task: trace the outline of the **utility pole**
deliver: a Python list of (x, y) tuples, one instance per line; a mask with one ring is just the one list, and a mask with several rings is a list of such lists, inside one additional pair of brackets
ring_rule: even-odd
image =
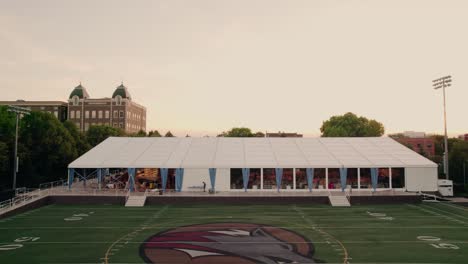
[(16, 175), (18, 171), (19, 165), (19, 158), (17, 154), (18, 137), (19, 123), (20, 116), (29, 114), (30, 110), (29, 109), (16, 106), (8, 106), (8, 111), (16, 114), (16, 128), (15, 137), (14, 154), (14, 158), (13, 179), (13, 188), (12, 188), (15, 192), (16, 188)]
[(452, 83), (451, 77), (449, 74), (448, 76), (442, 77), (433, 81), (433, 86), (435, 90), (442, 88), (443, 90), (443, 96), (444, 118), (444, 134), (445, 132), (444, 143), (445, 147), (444, 148), (444, 155), (443, 159), (444, 163), (444, 172), (446, 176), (446, 179), (449, 179), (449, 170), (448, 149), (448, 142), (447, 131), (446, 110), (446, 103), (445, 88), (451, 86), (451, 81)]

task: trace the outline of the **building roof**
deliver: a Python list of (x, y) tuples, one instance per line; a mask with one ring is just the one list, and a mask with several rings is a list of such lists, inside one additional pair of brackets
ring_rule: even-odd
[(0, 101), (0, 105), (9, 105), (28, 106), (66, 106), (67, 104), (66, 102), (58, 101), (30, 101), (19, 100), (15, 101)]
[(81, 99), (85, 98), (89, 98), (89, 95), (85, 87), (80, 83), (77, 87), (75, 87), (73, 91), (71, 93), (69, 97), (70, 100), (74, 95), (78, 96)]
[(112, 96), (112, 98), (114, 98), (118, 95), (119, 95), (123, 98), (130, 99), (131, 101), (131, 96), (127, 89), (128, 88), (124, 86), (122, 82), (121, 85), (118, 86), (114, 92)]
[(361, 167), (365, 168), (376, 167), (438, 167), (433, 162), (388, 137), (346, 138), (210, 138), (153, 138), (110, 137), (71, 163), (68, 168), (230, 168), (334, 168), (343, 167), (352, 168)]

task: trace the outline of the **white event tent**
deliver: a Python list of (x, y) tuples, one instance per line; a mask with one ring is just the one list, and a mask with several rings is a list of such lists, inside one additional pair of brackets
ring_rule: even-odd
[[(359, 189), (364, 188), (365, 174), (370, 176), (371, 189), (391, 189), (394, 182), (394, 189), (413, 191), (437, 191), (437, 164), (431, 161), (388, 137), (337, 138), (200, 138), (110, 137), (74, 161), (69, 166), (69, 182), (71, 187), (76, 169), (95, 169), (100, 182), (102, 173), (108, 169), (117, 168), (128, 169), (130, 188), (135, 186), (135, 169), (156, 168), (160, 169), (163, 190), (165, 190), (169, 169), (174, 172), (176, 191), (182, 191), (199, 186), (201, 182), (211, 182), (211, 186), (217, 190), (228, 191), (234, 189), (239, 189), (235, 182), (239, 175), (244, 189), (282, 189), (294, 191), (302, 189), (309, 190), (313, 188), (328, 189), (343, 189), (350, 186)], [(252, 183), (252, 171), (259, 171), (256, 175), (257, 181)], [(338, 172), (338, 182), (332, 185), (334, 175)], [(271, 182), (271, 175), (265, 176), (269, 173), (274, 175), (274, 182), (267, 186), (266, 182)], [(290, 182), (283, 176), (291, 172)], [(324, 184), (317, 184), (321, 176)], [(379, 184), (380, 178), (387, 183)], [(396, 179), (396, 171), (400, 178)], [(392, 181), (392, 171), (395, 177)]]

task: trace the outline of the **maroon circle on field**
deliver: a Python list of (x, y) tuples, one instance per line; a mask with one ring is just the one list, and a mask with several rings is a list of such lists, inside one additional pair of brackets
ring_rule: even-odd
[[(220, 263), (226, 264), (233, 263), (240, 264), (267, 263), (271, 260), (287, 261), (293, 259), (307, 260), (308, 264), (314, 262), (313, 256), (315, 250), (312, 242), (303, 236), (293, 231), (268, 225), (247, 223), (210, 223), (184, 226), (163, 231), (149, 237), (140, 247), (140, 255), (146, 263), (194, 263), (198, 264), (205, 263), (209, 264)], [(192, 252), (202, 253), (200, 255), (191, 256)], [(238, 236), (236, 232), (242, 232), (243, 236)], [(222, 238), (227, 241), (215, 241)]]

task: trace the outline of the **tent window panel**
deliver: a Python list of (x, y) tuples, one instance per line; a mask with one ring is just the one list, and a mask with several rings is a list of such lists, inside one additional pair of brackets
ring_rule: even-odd
[(260, 168), (253, 168), (249, 170), (251, 171), (250, 172), (248, 184), (248, 189), (260, 189), (261, 181), (261, 172)]
[(404, 168), (392, 168), (392, 188), (404, 188), (405, 186), (405, 172)]
[(347, 171), (347, 185), (352, 187), (353, 189), (357, 189), (358, 187), (358, 183), (357, 168), (348, 168)]
[(360, 188), (363, 189), (368, 189), (372, 188), (371, 177), (371, 175), (370, 168), (361, 168), (360, 171)]
[(243, 184), (242, 169), (240, 168), (231, 168), (230, 171), (230, 183), (231, 189), (243, 189)]
[(379, 168), (378, 171), (378, 175), (377, 188), (389, 188), (390, 179), (389, 176), (389, 169), (387, 168)]
[(271, 168), (265, 168), (263, 171), (263, 189), (275, 189), (277, 188), (276, 183), (275, 169)]
[(281, 188), (284, 189), (293, 189), (293, 169), (291, 168), (284, 168), (281, 182)]
[(308, 189), (308, 184), (307, 180), (306, 169), (304, 168), (300, 169), (296, 169), (296, 189)]
[(328, 171), (328, 189), (341, 189), (341, 187), (340, 172), (338, 168), (329, 168)]
[(313, 188), (318, 189), (326, 189), (326, 169), (324, 168), (315, 168), (314, 171)]

